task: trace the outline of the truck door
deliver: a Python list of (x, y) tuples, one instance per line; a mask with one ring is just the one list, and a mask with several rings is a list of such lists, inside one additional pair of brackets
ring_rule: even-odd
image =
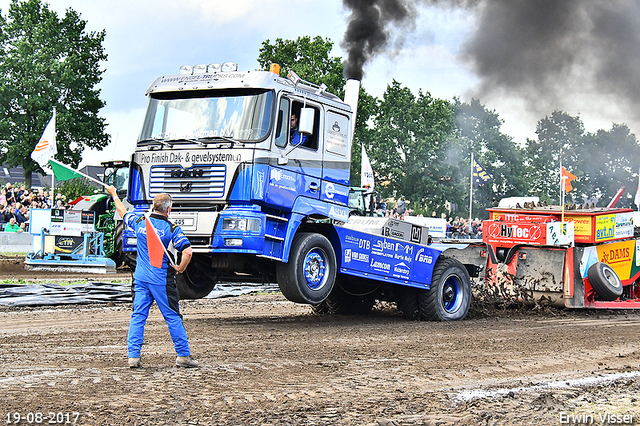
[(350, 174), (351, 147), (349, 142), (351, 137), (351, 128), (348, 116), (338, 111), (333, 111), (329, 109), (326, 113), (325, 127), (320, 139), (324, 140), (322, 182), (320, 200), (344, 206), (348, 206)]
[[(316, 199), (320, 197), (322, 174), (322, 164), (323, 150), (322, 139), (319, 135), (322, 127), (321, 118), (321, 107), (306, 100), (306, 107), (314, 109), (315, 113), (313, 134), (302, 141), (298, 138), (294, 141), (291, 140), (295, 129), (291, 128), (292, 115), (296, 115), (299, 120), (300, 109), (305, 103), (304, 99), (300, 99), (284, 95), (280, 100), (276, 120), (276, 130), (272, 151), (275, 156), (271, 162), (267, 183), (266, 202), (290, 209), (298, 196)], [(291, 142), (303, 142), (296, 145)]]

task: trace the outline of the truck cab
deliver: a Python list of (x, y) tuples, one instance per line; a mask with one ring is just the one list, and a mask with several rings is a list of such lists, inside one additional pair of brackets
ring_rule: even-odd
[[(147, 210), (156, 194), (169, 193), (174, 201), (170, 219), (181, 227), (191, 242), (194, 253), (191, 265), (178, 281), (183, 297), (199, 297), (209, 292), (217, 280), (270, 281), (276, 279), (276, 264), (289, 262), (294, 236), (322, 220), (347, 221), (353, 116), (353, 107), (319, 86), (303, 81), (293, 73), (287, 78), (280, 77), (278, 68), (267, 71), (238, 71), (235, 63), (180, 68), (181, 74), (158, 77), (146, 91), (149, 101), (141, 133), (132, 159), (129, 183), (129, 199), (138, 212)], [(298, 132), (306, 136), (304, 144), (292, 144), (291, 114), (296, 114), (300, 122)]]

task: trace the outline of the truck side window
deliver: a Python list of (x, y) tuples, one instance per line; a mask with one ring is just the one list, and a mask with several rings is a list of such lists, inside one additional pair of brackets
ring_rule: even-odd
[(277, 147), (283, 148), (287, 145), (289, 136), (289, 111), (290, 109), (289, 100), (283, 97), (280, 101), (280, 105), (278, 111), (276, 127), (275, 143)]
[[(312, 108), (314, 111), (314, 120), (313, 133), (310, 135), (306, 135), (303, 137), (304, 141), (300, 146), (306, 148), (316, 150), (318, 149), (318, 136), (320, 124), (320, 112), (318, 108), (312, 106), (307, 103), (307, 108)], [(299, 102), (294, 102), (291, 109), (291, 113), (296, 114), (299, 123), (300, 117), (300, 111), (303, 106), (303, 104)], [(291, 140), (293, 133), (289, 136)], [(299, 134), (296, 138), (300, 138)], [(291, 128), (291, 133), (293, 130)]]

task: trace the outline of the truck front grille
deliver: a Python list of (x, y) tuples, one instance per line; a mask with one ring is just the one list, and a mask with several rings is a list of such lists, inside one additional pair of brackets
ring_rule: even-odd
[(226, 165), (222, 164), (214, 165), (195, 165), (189, 168), (184, 168), (179, 165), (166, 165), (152, 166), (150, 171), (149, 192), (150, 198), (160, 193), (168, 193), (174, 198), (188, 199), (193, 198), (203, 199), (210, 198), (221, 198), (225, 196)]

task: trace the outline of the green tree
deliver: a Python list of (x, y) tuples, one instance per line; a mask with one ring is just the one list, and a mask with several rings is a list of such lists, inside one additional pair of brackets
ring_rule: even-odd
[(605, 206), (612, 200), (619, 188), (624, 187), (627, 191), (624, 197), (618, 202), (617, 207), (633, 207), (633, 203), (638, 181), (638, 168), (640, 164), (640, 146), (634, 134), (631, 133), (627, 125), (614, 124), (610, 130), (602, 130), (584, 135), (574, 173), (581, 176), (571, 183), (577, 193), (573, 198), (579, 204), (585, 199), (589, 200), (600, 199), (599, 206)]
[[(583, 121), (578, 117), (574, 117), (564, 112), (555, 110), (551, 115), (544, 118), (539, 121), (536, 128), (537, 140), (527, 139), (525, 164), (526, 168), (526, 177), (529, 182), (529, 195), (539, 196), (541, 200), (558, 203), (560, 195), (560, 159), (564, 168), (580, 178), (585, 170), (580, 170), (580, 156), (591, 154), (582, 151), (583, 138), (585, 133)], [(570, 193), (570, 197), (574, 195), (578, 192)], [(579, 184), (579, 179), (574, 183)]]
[[(514, 142), (513, 138), (503, 133), (500, 128), (504, 122), (495, 110), (488, 110), (478, 99), (473, 99), (469, 102), (462, 102), (458, 99), (454, 99), (454, 106), (457, 130), (455, 139), (451, 141), (453, 146), (459, 146), (459, 155), (455, 156), (459, 160), (460, 173), (467, 176), (467, 185), (470, 178), (470, 160), (472, 151), (476, 160), (487, 172), (491, 176), (490, 180), (481, 186), (474, 186), (474, 200), (473, 211), (475, 216), (487, 217), (486, 208), (492, 206), (495, 202), (504, 197), (526, 195), (528, 189), (526, 184), (525, 171), (522, 165), (523, 150)], [(467, 195), (464, 206), (469, 206)]]
[(285, 78), (289, 71), (293, 71), (303, 79), (318, 85), (324, 83), (330, 92), (342, 97), (344, 93), (345, 80), (343, 76), (343, 67), (341, 57), (331, 57), (330, 53), (333, 47), (333, 43), (329, 38), (324, 39), (318, 36), (312, 39), (307, 35), (294, 40), (284, 40), (278, 37), (272, 45), (269, 40), (264, 41), (259, 51), (258, 62), (263, 70), (268, 70), (272, 62), (280, 65), (280, 75)]
[(67, 201), (72, 201), (81, 196), (87, 196), (101, 191), (101, 189), (96, 187), (97, 186), (87, 179), (83, 178), (78, 178), (65, 181), (56, 186), (55, 190), (57, 194), (65, 195)]
[(103, 72), (98, 65), (107, 58), (102, 45), (106, 31), (85, 33), (86, 22), (73, 9), (68, 9), (62, 19), (41, 0), (12, 1), (7, 15), (0, 14), (0, 162), (10, 166), (23, 165), (27, 185), (31, 185), (31, 172), (43, 171), (30, 157), (55, 107), (57, 112), (56, 120), (58, 160), (77, 167), (85, 147), (103, 149), (109, 142), (109, 137), (105, 132), (105, 119), (98, 116), (98, 112), (105, 104), (99, 97), (100, 91), (94, 87), (101, 81)]
[(372, 140), (365, 144), (380, 183), (382, 195), (386, 197), (394, 195), (398, 197), (403, 196), (412, 202), (411, 208), (430, 209), (440, 206), (451, 200), (452, 185), (458, 185), (458, 177), (457, 168), (445, 162), (448, 147), (446, 142), (455, 127), (453, 110), (449, 101), (432, 98), (431, 93), (419, 91), (416, 97), (410, 90), (394, 80), (387, 88), (379, 105), (378, 112), (374, 118), (375, 130)]

